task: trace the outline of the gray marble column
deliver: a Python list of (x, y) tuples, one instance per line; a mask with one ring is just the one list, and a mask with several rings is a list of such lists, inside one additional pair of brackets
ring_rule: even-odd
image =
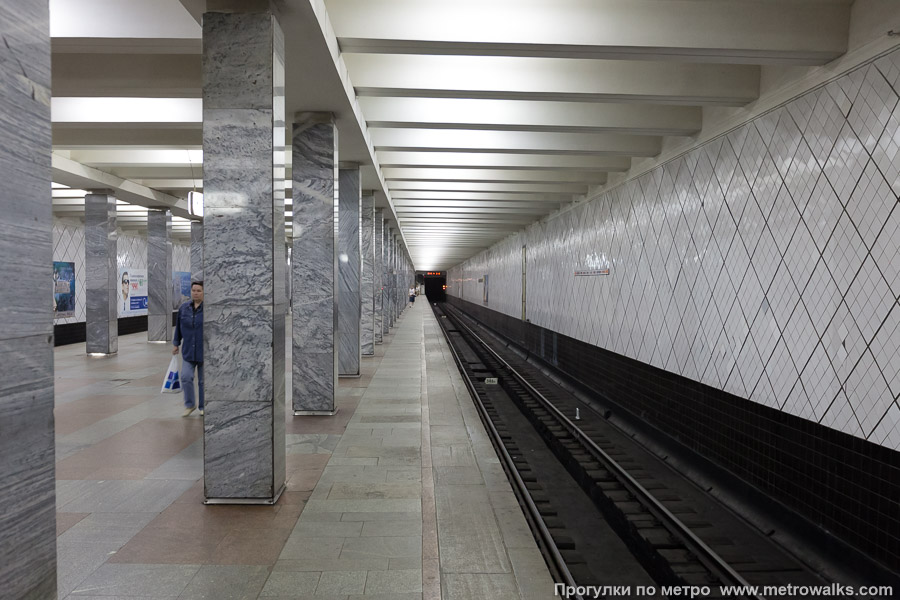
[(54, 427), (53, 320), (50, 297), (52, 270), (50, 75), (50, 45), (48, 3), (44, 0), (0, 0), (0, 21), (5, 43), (0, 44), (0, 231), (0, 360), (6, 368), (0, 370), (0, 559), (0, 596), (11, 598), (57, 598), (56, 547)]
[[(284, 38), (276, 18), (264, 3), (228, 2), (222, 0), (215, 5), (220, 12), (206, 12), (202, 18), (203, 36), (204, 266), (205, 289), (204, 356), (206, 382), (206, 414), (204, 420), (204, 487), (206, 503), (275, 503), (285, 486), (285, 324), (286, 310), (284, 244)], [(237, 12), (246, 5), (249, 12)]]
[(338, 201), (336, 184), (338, 177), (338, 130), (330, 113), (301, 113), (296, 116), (293, 131), (292, 181), (293, 191), (293, 239), (291, 256), (293, 305), (292, 316), (292, 404), (295, 415), (310, 414), (335, 414), (338, 373)]
[(374, 270), (375, 266), (374, 222), (374, 196), (370, 193), (362, 195), (361, 237), (361, 299), (361, 355), (374, 356), (375, 330)]
[(384, 239), (383, 238), (383, 209), (376, 209), (374, 212), (374, 265), (373, 269), (374, 313), (374, 320), (375, 344), (383, 343), (384, 322), (383, 315), (383, 269), (384, 265), (383, 254)]
[(393, 301), (392, 297), (393, 291), (393, 249), (392, 238), (390, 234), (391, 229), (385, 222), (384, 229), (384, 255), (385, 259), (384, 282), (384, 292), (383, 296), (384, 300), (385, 333), (389, 333), (391, 328), (394, 326)]
[(203, 281), (203, 223), (198, 221), (193, 221), (191, 224), (190, 263), (191, 277), (192, 281)]
[(167, 211), (148, 210), (148, 237), (147, 253), (148, 275), (148, 341), (170, 341), (172, 337), (172, 272), (171, 212)]
[(86, 305), (86, 353), (91, 354), (115, 354), (118, 348), (117, 301), (119, 284), (117, 274), (116, 198), (109, 192), (102, 190), (89, 193), (85, 196), (85, 275)]
[(359, 167), (341, 168), (339, 172), (339, 278), (340, 285), (339, 302), (339, 376), (359, 376), (361, 357), (361, 299), (360, 295), (361, 273), (361, 234), (360, 230), (361, 202), (360, 171)]
[(400, 271), (402, 263), (401, 264), (400, 246), (398, 242), (396, 232), (392, 232), (392, 238), (394, 261), (394, 286), (393, 301), (394, 319), (396, 323), (400, 316), (400, 297), (405, 294), (405, 290), (401, 289), (401, 278)]

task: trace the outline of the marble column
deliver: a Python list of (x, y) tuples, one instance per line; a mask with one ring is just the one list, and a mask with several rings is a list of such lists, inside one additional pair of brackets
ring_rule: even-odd
[(46, 0), (0, 0), (0, 21), (5, 43), (0, 44), (0, 203), (0, 337), (0, 360), (5, 367), (0, 373), (0, 506), (0, 596), (11, 598), (57, 598), (54, 427), (53, 320), (50, 295), (52, 271), (50, 72), (49, 12)]
[(400, 246), (398, 242), (396, 233), (392, 233), (392, 239), (394, 259), (394, 292), (393, 296), (394, 308), (394, 318), (395, 322), (400, 318), (400, 297), (406, 292), (401, 287), (401, 279), (400, 270), (402, 265), (400, 251)]
[(374, 263), (373, 272), (374, 278), (373, 282), (374, 300), (374, 330), (375, 336), (374, 340), (376, 344), (383, 343), (383, 333), (384, 329), (383, 316), (383, 245), (383, 209), (378, 209), (374, 211)]
[(148, 275), (148, 341), (170, 341), (172, 337), (172, 272), (171, 212), (167, 211), (148, 210), (148, 237), (147, 253)]
[(206, 384), (206, 414), (204, 420), (204, 490), (206, 503), (238, 503), (273, 504), (285, 488), (285, 325), (286, 311), (284, 241), (285, 122), (284, 117), (284, 38), (278, 22), (267, 3), (220, 0), (202, 19), (203, 37), (204, 267), (205, 288), (204, 353)]
[(361, 354), (367, 356), (374, 356), (375, 332), (374, 270), (375, 266), (374, 222), (374, 197), (371, 192), (362, 196), (361, 237), (361, 299)]
[(361, 274), (361, 234), (360, 230), (361, 202), (360, 171), (359, 167), (341, 168), (339, 172), (339, 279), (340, 286), (339, 301), (339, 376), (359, 376), (361, 357), (361, 298), (360, 294)]
[(203, 223), (198, 221), (191, 221), (191, 228), (190, 259), (190, 268), (192, 281), (203, 281)]
[(295, 116), (293, 133), (292, 183), (293, 189), (293, 238), (291, 256), (293, 303), (292, 316), (292, 404), (295, 415), (310, 414), (334, 414), (336, 410), (336, 394), (338, 378), (338, 200), (336, 183), (338, 179), (338, 131), (331, 113), (301, 113)]
[(116, 199), (109, 191), (94, 191), (85, 195), (85, 279), (86, 301), (86, 353), (91, 354), (115, 354), (118, 348), (117, 303), (119, 286), (117, 269)]
[(393, 304), (392, 296), (393, 292), (393, 250), (392, 239), (390, 233), (391, 229), (385, 222), (384, 229), (384, 247), (385, 265), (384, 276), (385, 280), (384, 285), (384, 295), (385, 333), (389, 333), (394, 324), (394, 318), (392, 306)]

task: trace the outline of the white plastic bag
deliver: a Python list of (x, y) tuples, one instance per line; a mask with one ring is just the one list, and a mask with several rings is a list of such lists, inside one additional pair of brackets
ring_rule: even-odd
[(172, 356), (164, 382), (162, 386), (161, 393), (177, 393), (181, 391), (181, 386), (179, 369), (178, 358), (177, 356)]

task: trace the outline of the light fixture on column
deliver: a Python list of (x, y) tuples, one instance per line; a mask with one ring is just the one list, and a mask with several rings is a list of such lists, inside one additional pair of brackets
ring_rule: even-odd
[(190, 214), (194, 216), (202, 217), (204, 212), (203, 209), (203, 193), (195, 191), (188, 191), (188, 209)]

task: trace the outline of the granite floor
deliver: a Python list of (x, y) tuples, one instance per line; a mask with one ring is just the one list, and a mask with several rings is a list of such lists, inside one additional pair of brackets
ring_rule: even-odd
[(552, 582), (427, 304), (422, 302), (407, 311), (373, 356), (363, 358), (361, 378), (340, 379), (337, 416), (327, 417), (286, 417), (287, 490), (275, 506), (206, 506), (202, 504), (202, 416), (181, 417), (181, 395), (159, 394), (162, 376), (170, 356), (168, 344), (147, 343), (145, 333), (120, 337), (117, 357), (86, 358), (83, 343), (56, 349), (56, 393), (58, 581), (59, 599), (321, 599), (412, 599), (553, 598)]

